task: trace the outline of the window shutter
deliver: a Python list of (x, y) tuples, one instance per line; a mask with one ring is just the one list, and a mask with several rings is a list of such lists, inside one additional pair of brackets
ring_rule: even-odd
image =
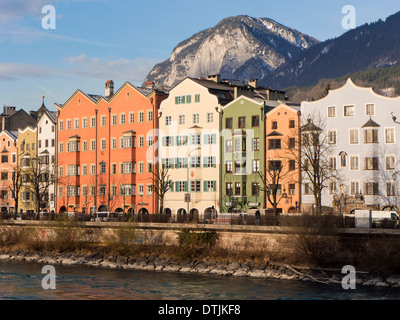
[(213, 189), (214, 193), (216, 190), (216, 181), (212, 181)]
[(188, 190), (188, 184), (186, 180), (184, 183), (184, 191), (187, 192)]
[(205, 192), (209, 191), (207, 189), (207, 183), (208, 185), (207, 181), (205, 181), (203, 182), (204, 188), (204, 192)]
[(175, 104), (179, 104), (179, 97), (175, 97)]

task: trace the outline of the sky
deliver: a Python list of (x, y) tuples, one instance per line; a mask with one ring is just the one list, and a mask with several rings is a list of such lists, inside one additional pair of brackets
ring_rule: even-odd
[[(332, 1), (310, 0), (254, 0), (250, 1), (236, 0), (157, 0), (149, 1), (119, 0), (0, 0), (0, 104), (30, 110), (36, 110), (41, 106), (43, 93), (45, 97), (45, 104), (51, 110), (55, 110), (54, 103), (62, 104), (78, 89), (90, 94), (104, 94), (104, 83), (110, 79), (114, 80), (116, 91), (126, 80), (139, 87), (148, 73), (155, 64), (168, 59), (173, 49), (178, 43), (207, 28), (213, 27), (224, 18), (239, 15), (247, 15), (258, 18), (269, 18), (314, 37), (321, 41), (337, 37), (346, 32), (341, 23), (347, 14), (341, 11), (345, 5), (352, 5), (355, 9), (356, 26), (386, 18), (400, 10), (400, 0), (336, 0)], [(55, 11), (47, 11), (48, 6), (52, 6)]]

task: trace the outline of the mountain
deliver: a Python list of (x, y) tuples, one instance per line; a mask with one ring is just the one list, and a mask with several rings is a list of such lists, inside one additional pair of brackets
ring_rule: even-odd
[(400, 12), (389, 17), (384, 21), (380, 20), (370, 24), (366, 24), (345, 33), (342, 36), (319, 43), (300, 53), (289, 61), (282, 65), (266, 78), (260, 79), (260, 84), (272, 86), (281, 89), (291, 86), (309, 86), (317, 84), (320, 79), (332, 79), (344, 76), (352, 73), (388, 67), (400, 64)]
[(274, 70), (302, 52), (320, 42), (319, 41), (296, 30), (284, 26), (268, 18), (254, 18), (247, 16), (241, 15), (224, 19), (214, 27), (202, 31), (177, 45), (174, 49), (169, 59), (156, 65), (150, 72), (143, 83), (154, 81), (156, 86), (171, 87), (186, 77), (201, 77), (216, 74), (220, 74), (222, 78), (246, 81), (250, 79), (260, 79), (265, 78)]

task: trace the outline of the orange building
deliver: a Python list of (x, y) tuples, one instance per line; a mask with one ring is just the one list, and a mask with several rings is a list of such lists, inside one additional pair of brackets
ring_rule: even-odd
[[(300, 212), (301, 195), (300, 188), (300, 172), (298, 163), (299, 155), (299, 144), (300, 106), (294, 105), (290, 106), (285, 104), (281, 104), (270, 111), (266, 114), (266, 179), (271, 181), (276, 179), (274, 183), (278, 185), (278, 195), (277, 199), (279, 203), (277, 207), (282, 209), (282, 213), (295, 212)], [(267, 198), (267, 208), (273, 208)]]
[(17, 140), (18, 132), (12, 132), (5, 130), (0, 133), (0, 150), (1, 154), (0, 169), (1, 180), (0, 191), (0, 200), (1, 212), (11, 214), (16, 213), (18, 209), (16, 208), (15, 197), (15, 191), (17, 182), (15, 182), (15, 173), (17, 170), (17, 155), (18, 151), (17, 146)]
[(110, 80), (105, 83), (105, 96), (86, 94), (79, 89), (62, 105), (57, 105), (58, 115), (58, 140), (57, 161), (58, 165), (57, 212), (74, 211), (82, 212), (117, 211), (129, 213), (158, 213), (157, 197), (152, 192), (153, 175), (152, 171), (153, 164), (157, 164), (157, 153), (153, 142), (157, 142), (157, 138), (153, 138), (153, 129), (158, 129), (158, 110), (161, 102), (167, 97), (166, 93), (150, 88), (138, 88), (127, 82), (114, 94), (114, 82)]

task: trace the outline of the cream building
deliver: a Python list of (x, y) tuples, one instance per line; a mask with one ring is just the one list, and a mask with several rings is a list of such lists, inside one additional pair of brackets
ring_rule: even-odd
[(228, 85), (219, 83), (213, 80), (186, 78), (177, 85), (170, 91), (169, 98), (162, 102), (160, 109), (161, 116), (159, 120), (160, 135), (159, 144), (159, 158), (162, 165), (168, 168), (168, 174), (172, 183), (171, 189), (166, 195), (164, 201), (164, 213), (168, 213), (175, 217), (189, 214), (189, 218), (211, 218), (212, 213), (219, 212), (220, 202), (220, 140), (219, 136), (220, 128), (220, 111), (222, 106), (233, 99), (233, 88)]

